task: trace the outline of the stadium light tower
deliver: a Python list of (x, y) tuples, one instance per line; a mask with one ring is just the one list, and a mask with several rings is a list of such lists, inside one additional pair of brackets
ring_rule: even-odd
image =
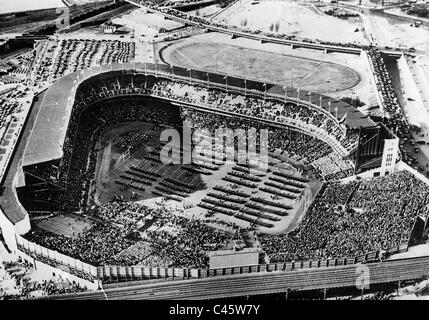
[(286, 102), (287, 98), (287, 88), (288, 90), (287, 86), (283, 86), (284, 92), (284, 102)]

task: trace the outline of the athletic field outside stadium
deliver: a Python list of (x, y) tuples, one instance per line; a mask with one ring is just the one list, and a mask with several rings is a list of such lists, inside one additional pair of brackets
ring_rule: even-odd
[(358, 73), (348, 67), (338, 64), (300, 57), (250, 49), (222, 43), (210, 42), (186, 42), (176, 43), (163, 48), (160, 53), (163, 60), (168, 63), (188, 68), (194, 68), (238, 76), (250, 79), (256, 79), (272, 83), (290, 86), (314, 92), (325, 93), (345, 90), (356, 86), (360, 80)]

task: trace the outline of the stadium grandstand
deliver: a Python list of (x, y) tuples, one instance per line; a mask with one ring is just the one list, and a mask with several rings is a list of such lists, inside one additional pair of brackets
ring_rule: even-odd
[[(265, 83), (161, 64), (121, 63), (94, 67), (65, 75), (35, 99), (3, 183), (0, 220), (7, 249), (25, 260), (64, 270), (95, 290), (103, 282), (157, 278), (197, 278), (246, 272), (246, 267), (241, 265), (235, 271), (231, 257), (212, 253), (235, 250), (244, 254), (251, 243), (258, 243), (261, 249), (248, 259), (259, 264), (248, 268), (254, 271), (264, 271), (276, 264), (276, 270), (300, 269), (316, 265), (324, 267), (377, 261), (389, 254), (406, 251), (409, 245), (420, 242), (427, 223), (429, 187), (420, 176), (400, 163), (398, 139), (386, 126), (375, 122), (347, 103), (322, 95), (293, 88), (281, 88)], [(264, 173), (248, 161), (225, 168), (224, 159), (212, 158), (175, 167), (160, 163), (160, 144), (152, 146), (153, 138), (149, 133), (172, 127), (184, 133), (183, 121), (190, 122), (192, 133), (207, 127), (209, 134), (219, 127), (268, 129), (269, 167)], [(96, 175), (103, 134), (110, 128), (122, 123), (132, 123), (138, 121), (150, 124), (150, 129), (143, 133), (132, 130), (115, 142), (123, 161), (113, 168), (112, 185), (130, 198), (116, 195), (104, 201), (96, 198), (98, 185)], [(149, 199), (181, 203), (182, 209), (137, 204), (136, 195)], [(188, 196), (203, 193), (190, 216), (186, 215)], [(208, 188), (204, 175), (215, 183)], [(218, 224), (207, 223), (214, 214)], [(210, 265), (210, 257), (216, 261), (218, 268)], [(283, 162), (283, 158), (293, 159), (293, 164)], [(289, 223), (279, 232), (284, 220)], [(138, 158), (138, 166), (131, 161)]]

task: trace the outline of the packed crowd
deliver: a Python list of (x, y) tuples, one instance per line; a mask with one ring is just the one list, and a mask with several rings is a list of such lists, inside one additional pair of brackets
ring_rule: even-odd
[[(374, 69), (377, 82), (377, 89), (381, 95), (382, 105), (384, 110), (387, 114), (384, 120), (384, 122), (389, 129), (403, 142), (408, 140), (413, 141), (412, 135), (410, 131), (410, 127), (405, 116), (404, 116), (401, 105), (393, 85), (392, 80), (387, 68), (382, 52), (375, 48), (370, 48), (368, 51), (368, 55), (371, 59), (372, 64)], [(404, 143), (400, 143), (399, 147), (404, 161), (411, 165), (412, 164), (413, 156), (411, 152), (406, 150)]]
[(70, 119), (65, 142), (63, 148), (64, 152), (59, 169), (59, 182), (66, 185), (66, 191), (62, 200), (63, 208), (67, 210), (72, 210), (85, 209), (91, 183), (94, 178), (97, 154), (95, 150), (95, 145), (104, 129), (112, 126), (118, 123), (130, 121), (145, 121), (153, 123), (164, 123), (175, 122), (174, 114), (170, 112), (164, 107), (150, 103), (145, 104), (139, 100), (118, 97), (114, 99), (94, 105), (82, 114), (78, 107), (74, 108)]
[(90, 227), (86, 229), (81, 233), (74, 237), (69, 237), (58, 235), (36, 228), (26, 235), (27, 239), (50, 249), (55, 250), (95, 266), (106, 264), (114, 256), (135, 243), (138, 236), (138, 220), (143, 219), (152, 212), (145, 208), (139, 208), (131, 204), (125, 203), (110, 203), (97, 208), (93, 213), (93, 221)]
[(388, 115), (387, 125), (400, 138), (404, 137), (408, 131), (408, 125), (404, 116), (402, 110), (398, 97), (394, 88), (391, 77), (387, 69), (386, 64), (381, 51), (375, 48), (370, 48), (367, 52), (371, 60), (375, 74), (377, 83), (376, 83), (378, 91), (381, 95), (383, 109)]
[[(385, 249), (405, 243), (409, 240), (415, 217), (419, 215), (426, 216), (429, 199), (429, 188), (405, 170), (391, 175), (370, 180), (354, 181), (347, 183), (333, 182), (327, 183), (319, 193), (298, 229), (286, 235), (266, 236), (260, 239), (262, 247), (267, 253), (271, 262), (279, 261), (302, 260), (357, 256), (366, 253)], [(178, 267), (206, 267), (208, 262), (207, 251), (220, 250), (234, 238), (231, 233), (224, 233), (209, 227), (201, 221), (183, 217), (163, 208), (152, 209), (129, 203), (113, 202), (97, 208), (93, 213), (94, 224), (75, 238), (58, 236), (37, 229), (26, 237), (30, 240), (97, 266), (106, 264)], [(151, 225), (151, 229), (146, 229), (144, 225)]]
[(319, 158), (314, 160), (311, 164), (320, 175), (322, 177), (327, 180), (334, 180), (343, 178), (349, 176), (353, 174), (354, 167), (354, 163), (352, 160), (342, 159), (339, 155), (334, 152), (325, 155)]
[(169, 266), (177, 267), (200, 268), (208, 267), (209, 259), (207, 253), (209, 251), (214, 251), (226, 248), (226, 244), (234, 238), (232, 234), (214, 229), (206, 225), (200, 220), (196, 219), (190, 220), (180, 216), (171, 216), (170, 220), (167, 224), (172, 226), (175, 231), (171, 232), (166, 230), (156, 231), (148, 231), (147, 236), (152, 252), (160, 259), (166, 261), (171, 261)]
[[(256, 128), (257, 130), (268, 129), (268, 151), (275, 154), (283, 154), (302, 162), (307, 165), (311, 165), (310, 172), (314, 172), (313, 176), (331, 180), (341, 178), (348, 176), (352, 173), (354, 166), (353, 162), (349, 160), (344, 160), (333, 151), (331, 147), (322, 141), (308, 135), (284, 128), (277, 128), (264, 126), (257, 122), (239, 120), (219, 115), (209, 114), (191, 109), (182, 109), (182, 115), (184, 120), (188, 122), (194, 130), (201, 128), (214, 132), (217, 128), (232, 129), (240, 128), (243, 129)], [(259, 149), (259, 144), (255, 147)], [(316, 170), (311, 170), (312, 166)]]
[(240, 94), (227, 92), (214, 89), (209, 90), (203, 86), (197, 85), (188, 85), (184, 83), (174, 82), (163, 80), (155, 84), (152, 91), (158, 95), (182, 100), (200, 105), (214, 105), (219, 109), (239, 115), (244, 115), (280, 123), (288, 123), (295, 122), (299, 125), (314, 127), (324, 131), (340, 140), (344, 134), (344, 129), (325, 114), (314, 109), (302, 105), (298, 107), (294, 104), (268, 99), (263, 99), (259, 97), (246, 97)]
[(306, 260), (345, 257), (354, 257), (365, 253), (383, 250), (408, 242), (413, 225), (417, 216), (427, 216), (428, 212), (427, 206), (429, 202), (429, 187), (405, 170), (388, 176), (367, 180), (345, 183), (335, 182), (327, 183), (319, 193), (306, 214), (300, 227), (287, 235), (268, 236), (261, 239), (262, 246), (272, 261)]
[[(208, 226), (198, 219), (190, 219), (177, 215), (162, 207), (154, 209), (128, 202), (109, 202), (95, 209), (91, 216), (92, 222), (91, 226), (75, 237), (69, 237), (57, 235), (36, 228), (26, 235), (27, 239), (43, 246), (96, 266), (107, 265), (136, 265), (156, 267), (188, 267), (203, 268), (208, 266), (208, 257), (207, 252), (224, 248), (228, 242), (237, 238), (236, 234), (217, 230)], [(146, 226), (151, 226), (150, 230)]]
[(115, 255), (135, 243), (127, 237), (132, 230), (124, 226), (118, 226), (113, 224), (102, 222), (95, 222), (90, 228), (85, 230), (75, 238), (57, 235), (37, 228), (26, 235), (27, 239), (49, 249), (55, 250), (66, 255), (73, 257), (90, 264), (96, 266), (104, 264)]
[[(196, 128), (216, 128), (222, 126), (227, 129), (242, 128), (255, 128), (262, 129), (266, 127), (259, 122), (257, 118), (264, 117), (270, 120), (289, 117), (295, 119), (299, 118), (302, 123), (313, 121), (328, 130), (328, 123), (333, 122), (322, 113), (318, 113), (307, 107), (297, 108), (291, 104), (281, 104), (276, 101), (266, 101), (266, 105), (273, 106), (265, 111), (261, 106), (263, 102), (255, 98), (247, 98), (238, 94), (213, 91), (200, 87), (193, 87), (157, 79), (139, 74), (131, 75), (118, 73), (110, 77), (97, 78), (86, 86), (80, 86), (77, 92), (63, 147), (63, 156), (60, 163), (54, 166), (33, 169), (44, 173), (48, 180), (56, 181), (67, 188), (63, 196), (56, 200), (51, 197), (42, 200), (61, 204), (59, 210), (86, 210), (88, 198), (93, 182), (97, 155), (95, 145), (104, 129), (117, 123), (144, 119), (148, 122), (176, 126), (181, 118), (158, 100), (155, 106), (152, 102), (144, 106), (140, 99), (133, 98), (132, 93), (155, 93), (163, 97), (170, 97), (174, 94), (176, 98), (203, 104), (207, 101), (235, 114), (248, 110), (244, 114), (255, 115), (255, 120), (243, 121), (230, 117), (214, 115), (183, 109), (183, 118), (191, 121)], [(270, 152), (287, 152), (289, 156), (303, 160), (305, 164), (309, 164), (331, 153), (332, 149), (328, 145), (313, 137), (290, 130), (270, 127), (268, 146)], [(348, 166), (339, 158), (328, 157), (336, 162), (335, 170), (326, 168), (330, 165), (327, 161), (316, 162), (318, 170), (325, 176), (337, 178), (348, 174)], [(145, 137), (140, 134), (125, 138), (126, 146), (133, 146)], [(112, 97), (106, 102), (99, 102), (102, 97)], [(350, 135), (341, 141), (349, 138), (356, 140), (358, 136)], [(330, 132), (341, 130), (338, 126)], [(56, 174), (54, 167), (59, 167)], [(92, 108), (85, 108), (91, 104)]]
[(367, 51), (368, 55), (371, 59), (374, 68), (375, 74), (377, 81), (376, 85), (378, 90), (381, 94), (383, 101), (383, 107), (390, 117), (397, 119), (402, 119), (403, 115), (396, 93), (392, 85), (392, 81), (386, 67), (386, 65), (384, 62), (383, 55), (381, 51), (375, 48), (372, 48)]
[(310, 163), (332, 151), (332, 149), (325, 143), (313, 137), (294, 131), (285, 129), (273, 128), (268, 134), (270, 150), (274, 152), (276, 149), (283, 152), (286, 152), (289, 156), (297, 158), (297, 160), (304, 160), (305, 163)]
[(297, 106), (291, 103), (286, 103), (282, 100), (271, 98), (267, 99), (263, 98), (261, 93), (254, 92), (253, 96), (230, 91), (226, 92), (196, 84), (189, 85), (183, 82), (165, 80), (139, 74), (129, 75), (117, 75), (110, 79), (100, 79), (83, 88), (76, 94), (75, 103), (76, 107), (87, 105), (101, 99), (121, 95), (145, 94), (158, 96), (162, 98), (168, 98), (208, 107), (212, 110), (214, 104), (218, 109), (236, 116), (245, 116), (288, 125), (314, 129), (317, 133), (328, 135), (330, 139), (339, 141), (344, 148), (352, 149), (356, 146), (358, 139), (358, 133), (351, 130), (347, 130), (344, 126), (316, 108), (311, 108), (305, 105)]
[(139, 146), (149, 138), (149, 136), (143, 132), (141, 132), (138, 130), (134, 130), (129, 132), (114, 146), (121, 149), (122, 150), (130, 149), (131, 150)]

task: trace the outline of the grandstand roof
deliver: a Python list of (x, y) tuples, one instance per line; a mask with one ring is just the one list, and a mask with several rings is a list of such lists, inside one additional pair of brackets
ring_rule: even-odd
[(27, 147), (23, 159), (23, 166), (47, 161), (62, 157), (62, 146), (67, 128), (72, 108), (72, 104), (67, 101), (72, 92), (70, 90), (76, 77), (76, 74), (69, 74), (58, 81), (48, 89), (42, 99), (41, 106)]
[[(145, 69), (165, 73), (202, 80), (234, 87), (246, 88), (252, 90), (265, 91), (265, 85), (261, 82), (217, 74), (201, 71), (188, 69), (175, 66), (171, 68), (168, 64), (127, 63), (125, 64), (115, 64), (99, 66), (73, 73), (63, 77), (53, 84), (47, 91), (44, 98), (23, 159), (23, 166), (40, 163), (61, 158), (62, 154), (62, 148), (66, 133), (75, 93), (78, 85), (85, 80), (97, 75), (108, 72), (125, 70), (143, 73)], [(375, 126), (375, 123), (355, 108), (344, 102), (314, 93), (310, 97), (305, 90), (300, 90), (300, 99), (305, 100), (311, 99), (313, 103), (318, 105), (322, 102), (322, 107), (328, 109), (328, 101), (331, 100), (331, 112), (334, 113), (337, 106), (338, 118), (342, 118), (347, 111), (347, 125), (353, 128)], [(276, 85), (266, 84), (267, 92), (284, 96), (285, 89)], [(297, 97), (298, 91), (292, 88), (288, 88), (288, 96)]]
[[(315, 92), (311, 92), (311, 101), (313, 104), (320, 105), (326, 110), (329, 110), (329, 100), (331, 103), (330, 112), (335, 115), (337, 112), (337, 118), (341, 119), (347, 114), (345, 121), (348, 127), (356, 129), (363, 127), (363, 128), (376, 126), (376, 123), (356, 108), (349, 104), (341, 100), (335, 99), (329, 97)], [(268, 92), (275, 93), (281, 95), (285, 95), (285, 90), (282, 86), (274, 85)], [(308, 101), (310, 98), (309, 91), (304, 90), (300, 90), (300, 99)], [(296, 89), (288, 88), (288, 95), (296, 98), (298, 94), (297, 93)]]

